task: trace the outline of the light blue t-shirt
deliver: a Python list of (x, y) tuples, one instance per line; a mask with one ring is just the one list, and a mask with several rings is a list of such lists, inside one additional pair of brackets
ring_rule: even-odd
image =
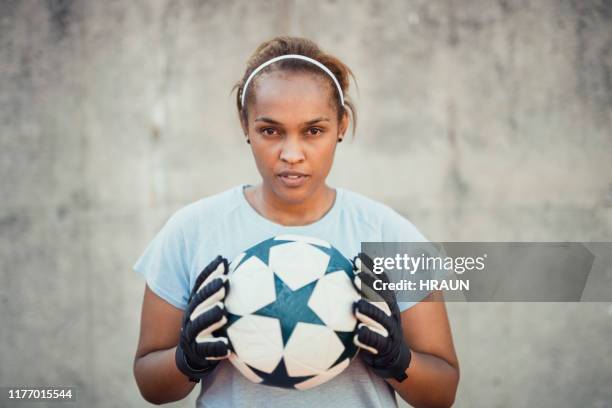
[[(186, 307), (191, 288), (200, 272), (219, 254), (231, 261), (244, 250), (272, 236), (287, 234), (305, 235), (322, 239), (330, 243), (350, 260), (361, 251), (361, 242), (425, 242), (426, 240), (413, 224), (389, 207), (351, 191), (336, 188), (336, 199), (331, 209), (319, 221), (303, 226), (284, 226), (268, 220), (253, 209), (244, 196), (244, 185), (240, 185), (221, 193), (204, 198), (185, 206), (174, 213), (151, 242), (134, 266), (134, 270), (142, 274), (151, 290), (169, 303), (181, 309)], [(301, 407), (325, 406), (346, 407), (383, 407), (396, 405), (395, 394), (387, 383), (368, 370), (360, 358), (355, 358), (347, 369), (330, 381), (307, 391), (288, 390), (255, 384), (245, 378), (226, 361), (222, 361), (213, 374), (203, 381), (196, 407)], [(412, 302), (399, 302), (400, 310), (405, 310), (416, 304)]]

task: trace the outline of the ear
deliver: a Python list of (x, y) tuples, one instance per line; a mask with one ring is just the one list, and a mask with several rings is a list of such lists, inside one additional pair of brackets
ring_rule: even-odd
[(344, 136), (348, 128), (349, 122), (349, 115), (346, 109), (339, 124), (338, 129), (338, 138), (342, 139)]
[(245, 120), (244, 120), (241, 115), (240, 119), (240, 123), (243, 133), (244, 136), (248, 138), (248, 125)]
[(248, 123), (241, 118), (243, 117), (240, 117), (240, 122), (243, 133), (246, 143), (250, 144), (250, 141), (248, 133)]

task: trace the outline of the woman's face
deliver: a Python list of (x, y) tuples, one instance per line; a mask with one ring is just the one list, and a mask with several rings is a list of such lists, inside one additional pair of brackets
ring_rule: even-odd
[(278, 71), (259, 76), (255, 88), (255, 99), (248, 108), (248, 135), (257, 167), (263, 179), (264, 187), (270, 190), (278, 198), (288, 204), (300, 204), (318, 192), (322, 192), (326, 178), (331, 168), (338, 138), (343, 136), (349, 123), (346, 115), (339, 123), (330, 85), (317, 76), (307, 73), (295, 73)]

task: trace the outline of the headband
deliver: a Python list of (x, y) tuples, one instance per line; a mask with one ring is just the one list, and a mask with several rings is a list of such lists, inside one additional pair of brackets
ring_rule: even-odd
[(275, 62), (286, 59), (299, 59), (314, 64), (330, 76), (334, 83), (339, 93), (340, 101), (342, 106), (344, 106), (344, 99), (342, 90), (339, 83), (333, 73), (325, 66), (318, 61), (308, 57), (302, 55), (296, 54), (287, 54), (285, 55), (279, 56), (271, 59), (265, 62), (260, 65), (250, 74), (245, 83), (242, 91), (241, 100), (241, 107), (244, 108), (245, 97), (248, 85), (251, 81), (255, 75), (267, 66)]

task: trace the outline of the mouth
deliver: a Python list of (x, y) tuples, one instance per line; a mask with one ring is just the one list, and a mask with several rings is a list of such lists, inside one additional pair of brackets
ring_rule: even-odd
[(283, 184), (287, 187), (298, 187), (304, 184), (310, 176), (306, 174), (300, 172), (290, 171), (283, 171), (285, 172), (278, 173), (277, 176)]

